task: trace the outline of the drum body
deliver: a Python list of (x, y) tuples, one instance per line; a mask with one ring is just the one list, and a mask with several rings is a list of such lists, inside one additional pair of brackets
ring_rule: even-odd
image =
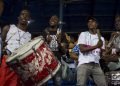
[(32, 40), (28, 43), (22, 46), (13, 53), (12, 54), (12, 55), (8, 57), (7, 61), (6, 61), (8, 65), (14, 69), (18, 75), (19, 75), (26, 86), (40, 86), (54, 76), (59, 69), (60, 67), (60, 63), (56, 58), (42, 38), (43, 37), (38, 37)]
[(106, 75), (106, 79), (108, 84), (108, 86), (120, 86), (120, 71), (113, 71), (109, 72), (105, 72), (107, 73), (104, 75)]

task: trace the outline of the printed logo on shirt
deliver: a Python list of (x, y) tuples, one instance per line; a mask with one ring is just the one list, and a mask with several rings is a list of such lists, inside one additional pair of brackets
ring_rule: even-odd
[(50, 36), (52, 39), (49, 45), (51, 50), (54, 51), (58, 51), (58, 47), (57, 36), (55, 35), (50, 35)]

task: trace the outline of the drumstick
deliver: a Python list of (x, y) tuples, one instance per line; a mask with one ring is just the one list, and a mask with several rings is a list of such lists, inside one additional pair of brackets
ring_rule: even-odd
[(68, 42), (72, 41), (70, 39), (70, 35), (69, 37), (67, 33), (65, 33), (66, 38)]
[(99, 29), (97, 29), (97, 31), (98, 39), (101, 40), (101, 34)]

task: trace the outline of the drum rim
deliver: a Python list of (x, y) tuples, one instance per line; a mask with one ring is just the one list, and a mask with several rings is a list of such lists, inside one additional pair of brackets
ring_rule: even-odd
[[(53, 77), (50, 75), (49, 75), (45, 78), (47, 79), (43, 79), (40, 83), (39, 81), (36, 86), (40, 86), (46, 82)], [(56, 68), (53, 72), (53, 76), (60, 70), (61, 64), (58, 60), (58, 64)]]
[[(8, 57), (6, 61), (7, 63), (12, 62), (16, 60), (18, 61), (29, 55), (30, 54), (34, 52), (32, 49), (33, 46), (35, 46), (34, 48), (37, 49), (41, 45), (44, 43), (44, 40), (42, 39), (39, 40), (38, 42), (35, 43), (35, 45), (32, 46), (32, 45), (30, 49), (21, 54), (20, 53), (18, 53), (18, 50), (16, 50), (17, 51), (17, 53), (14, 52), (9, 56)], [(20, 47), (19, 50), (22, 47), (26, 46), (28, 44), (31, 43), (33, 41), (32, 39), (31, 41)], [(34, 40), (36, 39), (40, 39), (37, 37)], [(39, 46), (37, 46), (39, 44)], [(36, 46), (37, 46), (37, 47)], [(29, 52), (29, 53), (28, 53)]]

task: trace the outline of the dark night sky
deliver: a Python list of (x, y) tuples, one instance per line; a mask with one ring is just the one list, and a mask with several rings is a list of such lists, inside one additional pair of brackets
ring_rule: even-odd
[[(91, 15), (92, 16), (94, 16), (98, 21), (102, 31), (113, 31), (114, 29), (114, 21), (115, 15), (120, 13), (120, 0), (75, 0), (75, 1), (73, 0), (73, 2), (64, 3), (63, 10), (63, 20), (65, 24), (64, 25), (63, 30), (69, 32), (79, 32), (85, 30), (87, 30), (86, 22), (86, 18)], [(25, 1), (27, 1), (27, 5), (29, 10), (30, 10), (33, 22), (30, 25), (30, 32), (40, 32), (48, 25), (48, 21), (50, 17), (50, 16), (55, 14), (59, 16), (59, 0), (4, 0), (5, 4), (5, 7), (2, 18), (1, 17), (2, 22), (7, 23), (16, 23), (18, 14), (19, 14), (20, 10), (24, 7)]]

